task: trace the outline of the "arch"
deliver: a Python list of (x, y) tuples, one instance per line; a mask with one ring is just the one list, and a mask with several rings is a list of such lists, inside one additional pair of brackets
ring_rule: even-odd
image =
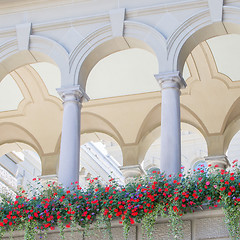
[(240, 33), (240, 21), (239, 19), (240, 9), (235, 7), (227, 6), (223, 6), (223, 22), (218, 22), (213, 23), (210, 16), (208, 9), (200, 12), (192, 16), (182, 23), (172, 35), (169, 39), (167, 43), (168, 53), (168, 59), (169, 69), (173, 71), (179, 70), (181, 73), (187, 57), (196, 46), (202, 42), (210, 38), (230, 33)]
[(149, 112), (148, 114), (143, 121), (138, 133), (137, 137), (136, 142), (139, 142), (155, 129), (161, 125), (161, 104), (158, 104), (152, 108)]
[(87, 112), (82, 112), (81, 117), (82, 126), (81, 127), (81, 135), (88, 133), (98, 132), (106, 134), (113, 138), (120, 146), (122, 146), (124, 141), (122, 137), (116, 128), (108, 121), (102, 117), (96, 114)]
[(181, 147), (182, 151), (181, 156), (182, 154), (181, 164), (185, 167), (184, 171), (186, 172), (190, 169), (191, 169), (193, 165), (196, 161), (200, 159), (204, 161), (204, 157), (208, 155), (208, 149), (206, 137), (203, 135), (201, 131), (193, 125), (182, 121), (181, 126), (181, 139), (182, 145)]
[(227, 149), (226, 154), (228, 158), (228, 160), (231, 166), (232, 165), (233, 165), (236, 159), (237, 160), (239, 161), (240, 150), (239, 146), (240, 136), (240, 129), (238, 129), (238, 130), (232, 137), (228, 145)]
[(129, 21), (124, 21), (124, 33), (122, 37), (113, 38), (112, 33), (111, 25), (109, 24), (102, 27), (89, 34), (70, 54), (70, 69), (71, 79), (75, 79), (73, 84), (79, 84), (84, 89), (85, 89), (87, 78), (91, 70), (96, 64), (99, 61), (103, 58), (109, 55), (118, 51), (136, 47), (137, 48), (142, 48), (154, 53), (157, 57), (159, 64), (159, 71), (166, 71), (166, 41), (162, 34), (149, 26), (145, 24), (137, 22)]
[(230, 126), (231, 122), (238, 118), (240, 114), (240, 97), (238, 97), (234, 102), (227, 113), (223, 123), (223, 128), (222, 126), (223, 131), (224, 133), (224, 131), (228, 126), (229, 124)]
[[(139, 144), (139, 164), (141, 164), (144, 160), (147, 152), (152, 144), (159, 138), (160, 138), (161, 130), (161, 126), (158, 126), (150, 132), (144, 137), (141, 140)], [(156, 167), (155, 165), (149, 165), (151, 168), (152, 166)]]
[(26, 150), (35, 151), (36, 153), (36, 150), (31, 146), (25, 143), (21, 142), (13, 142), (11, 143), (5, 143), (0, 145), (0, 157), (13, 151), (19, 152), (23, 150), (23, 149)]
[[(157, 104), (157, 105), (153, 107), (143, 121), (143, 122), (138, 133), (138, 135), (136, 141), (138, 143), (156, 128), (160, 126), (161, 124), (161, 104)], [(181, 122), (187, 123), (187, 124), (191, 125), (199, 131), (201, 132), (201, 133), (204, 137), (205, 138), (207, 134), (208, 134), (207, 129), (203, 123), (193, 111), (186, 106), (182, 104), (180, 105), (181, 109)]]
[(24, 128), (14, 123), (1, 123), (0, 126), (0, 130), (1, 134), (0, 139), (0, 145), (7, 143), (20, 142), (21, 142), (30, 146), (37, 152), (39, 156), (42, 156), (43, 155), (43, 151), (40, 145), (33, 135)]
[(233, 120), (226, 128), (225, 132), (224, 133), (224, 152), (226, 152), (232, 139), (235, 135), (240, 129), (240, 116), (239, 116)]
[[(139, 142), (139, 163), (141, 164), (143, 161), (148, 150), (153, 143), (159, 138), (160, 138), (161, 130), (160, 121), (159, 124), (154, 126), (153, 124), (152, 127), (153, 128), (148, 128), (148, 130), (144, 131), (144, 134), (140, 135), (140, 134), (138, 135), (142, 137), (141, 138)], [(187, 118), (183, 119), (181, 119), (181, 130), (185, 130), (187, 129), (202, 136), (206, 143), (206, 132), (200, 127), (193, 122), (194, 121), (187, 120)], [(150, 120), (152, 115), (156, 110), (159, 105), (158, 105), (154, 107), (145, 119), (144, 122)], [(188, 127), (186, 128), (185, 126), (187, 125)], [(145, 128), (140, 128), (143, 129)]]
[(206, 127), (199, 117), (189, 108), (186, 106), (182, 104), (180, 104), (181, 110), (181, 122), (184, 123), (188, 124), (192, 126), (198, 130), (204, 137), (206, 139), (207, 134), (208, 136), (208, 131)]
[(96, 132), (93, 134), (89, 133), (90, 135), (86, 141), (81, 147), (80, 154), (80, 169), (85, 168), (86, 172), (90, 173), (93, 176), (100, 176), (103, 180), (108, 181), (110, 175), (116, 178), (123, 178), (119, 168), (122, 164), (123, 160), (123, 153), (121, 147), (116, 140), (109, 135), (104, 133)]
[(232, 139), (235, 135), (240, 129), (240, 112), (239, 108), (240, 104), (240, 97), (238, 97), (232, 105), (229, 110), (224, 120), (223, 126), (224, 138), (224, 151), (226, 152)]
[(0, 81), (10, 72), (22, 66), (33, 63), (38, 62), (49, 62), (54, 64), (58, 66), (61, 72), (61, 78), (63, 82), (69, 81), (69, 63), (68, 54), (64, 47), (52, 40), (48, 38), (40, 36), (34, 35), (30, 35), (29, 44), (29, 50), (18, 51), (18, 43), (16, 38), (9, 40), (1, 45), (0, 46), (0, 67), (1, 71), (0, 77)]

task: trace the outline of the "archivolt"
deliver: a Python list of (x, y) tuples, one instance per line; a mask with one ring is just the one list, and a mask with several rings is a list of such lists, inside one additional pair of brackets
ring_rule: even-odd
[(196, 46), (202, 42), (210, 38), (230, 33), (240, 33), (240, 21), (239, 19), (240, 9), (235, 7), (225, 6), (223, 8), (223, 22), (213, 23), (208, 10), (202, 11), (192, 16), (183, 23), (177, 29), (167, 41), (168, 61), (168, 68), (173, 71), (177, 70), (182, 71), (185, 62), (187, 57)]
[(152, 52), (157, 56), (159, 64), (159, 71), (164, 71), (166, 68), (166, 43), (165, 39), (162, 34), (154, 29), (147, 25), (142, 23), (129, 21), (124, 21), (124, 33), (122, 37), (112, 38), (112, 32), (111, 25), (109, 24), (102, 27), (91, 33), (74, 49), (70, 55), (70, 67), (71, 79), (75, 79), (73, 84), (80, 84), (82, 88), (85, 88), (87, 78), (91, 70), (95, 65), (99, 61), (103, 58), (115, 52), (131, 48), (142, 48), (148, 50)]

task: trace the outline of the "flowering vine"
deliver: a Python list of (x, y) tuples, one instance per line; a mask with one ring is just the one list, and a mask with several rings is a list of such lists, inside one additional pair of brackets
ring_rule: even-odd
[(172, 176), (167, 176), (162, 173), (155, 171), (150, 175), (135, 179), (124, 186), (119, 186), (117, 182), (113, 179), (109, 179), (109, 184), (105, 186), (96, 178), (90, 180), (88, 188), (83, 189), (76, 183), (72, 186), (71, 190), (57, 186), (54, 182), (49, 184), (48, 187), (42, 190), (34, 190), (34, 194), (31, 198), (21, 194), (17, 195), (15, 199), (10, 199), (3, 195), (0, 205), (0, 240), (6, 232), (25, 228), (25, 239), (33, 239), (37, 233), (41, 234), (49, 230), (54, 230), (57, 226), (60, 231), (61, 238), (64, 239), (64, 229), (69, 228), (78, 229), (86, 234), (93, 223), (102, 227), (101, 223), (105, 223), (105, 228), (108, 233), (109, 239), (112, 239), (111, 228), (111, 219), (118, 219), (123, 226), (125, 239), (127, 240), (130, 226), (136, 223), (142, 223), (142, 227), (145, 238), (152, 239), (155, 222), (158, 216), (164, 217), (168, 217), (171, 225), (170, 230), (171, 238), (176, 239), (183, 239), (183, 228), (182, 215), (193, 211), (197, 208), (207, 207), (212, 208), (219, 206), (223, 207), (225, 215), (225, 221), (232, 239), (240, 239), (240, 230), (239, 226), (240, 214), (239, 208), (240, 204), (240, 172), (236, 163), (230, 171), (221, 170), (208, 171), (210, 170), (199, 169), (191, 174)]

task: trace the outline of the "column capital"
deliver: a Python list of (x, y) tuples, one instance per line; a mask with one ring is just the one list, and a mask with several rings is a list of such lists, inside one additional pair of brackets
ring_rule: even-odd
[(156, 79), (160, 85), (162, 89), (171, 88), (175, 88), (179, 89), (184, 88), (186, 87), (186, 83), (181, 74), (179, 71), (175, 71), (173, 72), (165, 72), (157, 74), (155, 76)]
[(210, 167), (218, 169), (225, 169), (230, 166), (230, 164), (227, 156), (225, 155), (220, 155), (216, 156), (208, 156), (204, 157), (206, 162), (207, 162), (208, 166), (210, 165)]
[(82, 102), (83, 100), (88, 101), (89, 99), (88, 95), (85, 92), (80, 86), (81, 85), (75, 85), (75, 86), (59, 88), (58, 87), (57, 91), (64, 102), (64, 103), (69, 101)]
[(145, 173), (141, 166), (142, 165), (130, 165), (128, 166), (123, 166), (119, 167), (120, 170), (125, 178), (125, 183), (128, 183), (129, 182), (136, 177), (144, 175)]

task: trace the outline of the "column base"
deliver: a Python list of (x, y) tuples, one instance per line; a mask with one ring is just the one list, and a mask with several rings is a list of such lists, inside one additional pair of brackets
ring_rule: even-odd
[(231, 166), (230, 165), (229, 161), (226, 155), (221, 155), (217, 156), (208, 156), (204, 157), (205, 159), (205, 160), (210, 168), (213, 168), (217, 170), (218, 169), (224, 169), (224, 171), (227, 167)]
[(46, 187), (49, 183), (51, 183), (55, 182), (56, 185), (58, 185), (58, 178), (56, 174), (51, 174), (53, 175), (45, 175), (39, 176), (41, 184)]
[(142, 169), (141, 165), (129, 165), (131, 166), (127, 166), (119, 167), (119, 168), (123, 175), (125, 179), (125, 184), (129, 183), (130, 182), (135, 178), (133, 177), (138, 177), (144, 175), (145, 173), (146, 172)]

